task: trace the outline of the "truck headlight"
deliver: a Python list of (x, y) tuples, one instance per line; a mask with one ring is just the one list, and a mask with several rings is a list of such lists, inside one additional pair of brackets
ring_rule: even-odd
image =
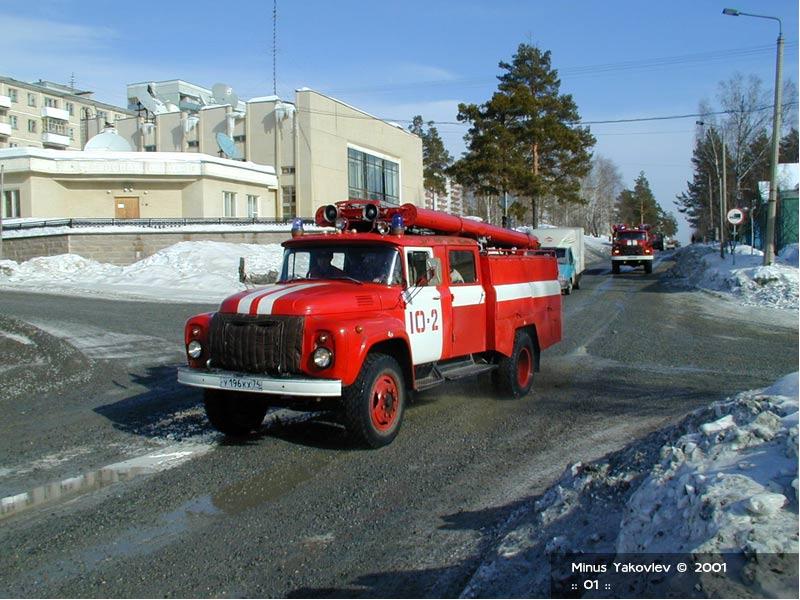
[(202, 344), (197, 340), (192, 340), (187, 346), (187, 353), (192, 359), (196, 359), (200, 357), (202, 353), (203, 349)]
[(313, 354), (313, 361), (316, 367), (323, 369), (328, 368), (332, 363), (333, 354), (330, 350), (324, 347), (318, 347)]

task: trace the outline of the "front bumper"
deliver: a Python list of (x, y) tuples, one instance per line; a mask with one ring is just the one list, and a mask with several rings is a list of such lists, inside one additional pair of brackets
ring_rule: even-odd
[(630, 262), (649, 261), (654, 261), (654, 255), (612, 255), (612, 261)]
[(214, 369), (192, 369), (188, 367), (179, 367), (177, 371), (179, 383), (195, 387), (286, 396), (317, 397), (339, 397), (342, 392), (342, 384), (340, 380), (301, 378), (280, 378)]

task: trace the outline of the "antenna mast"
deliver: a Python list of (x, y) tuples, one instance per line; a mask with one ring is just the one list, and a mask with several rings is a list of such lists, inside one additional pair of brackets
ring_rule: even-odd
[(273, 0), (273, 94), (277, 96), (276, 62), (277, 46), (277, 0)]

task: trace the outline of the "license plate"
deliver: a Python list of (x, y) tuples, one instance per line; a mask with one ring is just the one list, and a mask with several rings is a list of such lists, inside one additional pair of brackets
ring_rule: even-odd
[(263, 387), (262, 382), (258, 380), (235, 377), (220, 377), (219, 382), (220, 388), (244, 391), (263, 391)]

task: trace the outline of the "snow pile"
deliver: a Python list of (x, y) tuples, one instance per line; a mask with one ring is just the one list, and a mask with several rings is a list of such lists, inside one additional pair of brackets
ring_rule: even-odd
[(719, 255), (719, 250), (711, 245), (701, 244), (693, 244), (675, 252), (674, 257), (676, 264), (668, 271), (667, 276), (682, 279), (691, 286), (718, 292), (726, 292), (741, 300), (744, 304), (767, 306), (785, 309), (798, 309), (798, 287), (797, 244), (784, 249), (775, 264), (763, 267), (763, 253), (757, 249), (752, 252), (749, 245), (737, 245), (735, 258), (727, 252), (723, 260)]
[[(151, 225), (91, 225), (71, 227), (67, 225), (59, 226), (36, 227), (32, 226), (20, 229), (7, 229), (3, 231), (3, 238), (19, 238), (61, 235), (93, 234), (97, 233), (120, 234), (166, 232), (173, 233), (205, 233), (209, 232), (226, 233), (255, 232), (278, 233), (286, 233), (288, 238), (291, 227), (291, 223), (231, 223), (173, 224), (155, 222)], [(19, 218), (17, 219), (4, 219), (2, 223), (6, 224), (42, 222), (44, 219), (32, 218)], [(322, 232), (331, 230), (306, 223), (303, 229), (308, 233)], [(52, 221), (60, 219), (46, 219)]]
[[(507, 531), (492, 557), (478, 569), (461, 597), (545, 597), (550, 595), (550, 557), (563, 553), (601, 553), (613, 556), (634, 553), (736, 554), (725, 577), (699, 578), (698, 584), (713, 595), (725, 597), (772, 596), (789, 597), (797, 590), (798, 514), (798, 373), (792, 373), (768, 389), (744, 392), (733, 398), (693, 412), (676, 425), (654, 433), (605, 458), (589, 464), (577, 463), (567, 468), (562, 477), (535, 502), (520, 509), (508, 520)], [(769, 569), (762, 565), (771, 560)]]
[(216, 302), (246, 287), (239, 282), (239, 259), (244, 256), (247, 272), (252, 273), (263, 273), (280, 268), (283, 250), (280, 245), (239, 244), (205, 241), (178, 243), (140, 261), (124, 267), (94, 261), (72, 254), (35, 258), (20, 264), (9, 260), (0, 260), (0, 287), (54, 293), (135, 299), (153, 299), (161, 301), (183, 301)]

